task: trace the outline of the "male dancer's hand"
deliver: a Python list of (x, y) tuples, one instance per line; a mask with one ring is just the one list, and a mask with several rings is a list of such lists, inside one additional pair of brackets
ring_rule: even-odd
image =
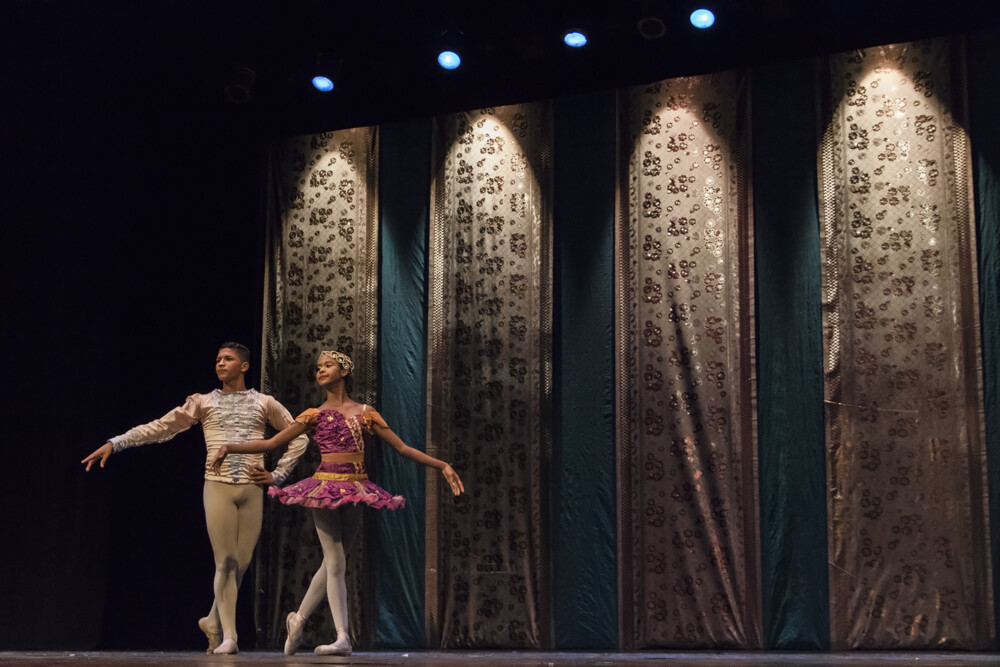
[(250, 478), (254, 483), (262, 486), (263, 487), (269, 486), (274, 484), (273, 474), (262, 467), (260, 465), (252, 467), (249, 473)]
[(109, 441), (81, 461), (82, 464), (86, 464), (86, 471), (90, 470), (92, 465), (99, 460), (100, 467), (103, 468), (107, 460), (113, 452), (113, 446)]

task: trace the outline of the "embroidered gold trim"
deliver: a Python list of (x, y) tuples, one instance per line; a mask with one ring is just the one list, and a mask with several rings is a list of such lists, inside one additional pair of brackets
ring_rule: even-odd
[(330, 481), (363, 481), (368, 479), (367, 474), (346, 474), (334, 473), (316, 472), (313, 476), (314, 479)]
[(365, 446), (363, 427), (360, 418), (355, 418), (351, 419), (347, 419), (346, 423), (351, 433), (353, 439), (362, 454), (363, 454)]
[(323, 462), (334, 463), (352, 463), (356, 464), (363, 463), (364, 456), (363, 452), (340, 452), (338, 453), (330, 453), (322, 454), (321, 458)]

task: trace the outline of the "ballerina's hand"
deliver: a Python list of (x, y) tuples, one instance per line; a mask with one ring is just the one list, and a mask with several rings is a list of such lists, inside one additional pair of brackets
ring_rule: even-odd
[(222, 445), (219, 449), (210, 467), (215, 474), (221, 474), (221, 466), (228, 453), (228, 448), (226, 445)]
[(274, 478), (271, 472), (258, 465), (251, 468), (249, 472), (249, 477), (253, 483), (266, 487), (274, 484)]
[(442, 473), (448, 482), (454, 495), (457, 496), (464, 492), (464, 487), (461, 480), (450, 464), (446, 464), (446, 466), (442, 469)]

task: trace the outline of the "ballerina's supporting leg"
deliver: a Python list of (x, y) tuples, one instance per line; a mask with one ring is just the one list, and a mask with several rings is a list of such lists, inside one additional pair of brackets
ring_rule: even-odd
[[(336, 510), (313, 510), (314, 524), (318, 513), (320, 523), (317, 527), (318, 534), (330, 535), (333, 543), (339, 542), (341, 546), (339, 555), (333, 546), (334, 557), (328, 561), (324, 551), (324, 559), (312, 578), (309, 586), (297, 610), (289, 613), (286, 619), (287, 636), (284, 648), (285, 655), (292, 655), (296, 653), (301, 643), (302, 634), (305, 623), (326, 596), (330, 601), (332, 614), (342, 619), (339, 626), (335, 620), (335, 627), (344, 627), (344, 637), (347, 632), (347, 613), (346, 582), (341, 595), (340, 586), (335, 586), (333, 596), (328, 591), (328, 572), (332, 570), (335, 574), (333, 581), (337, 580), (337, 570), (341, 572), (340, 579), (343, 580), (343, 571), (346, 566), (346, 561), (342, 556), (349, 552), (360, 527), (361, 509), (353, 506)], [(342, 539), (335, 539), (338, 533)]]
[[(324, 555), (322, 569), (325, 574), (326, 591), (336, 631), (336, 641), (332, 644), (318, 646), (314, 652), (323, 655), (348, 655), (352, 650), (349, 637), (348, 605), (345, 574), (346, 570), (346, 556), (359, 530), (361, 519), (361, 507), (351, 506), (335, 510), (313, 509), (314, 522)], [(319, 571), (312, 581), (318, 584), (321, 579)]]

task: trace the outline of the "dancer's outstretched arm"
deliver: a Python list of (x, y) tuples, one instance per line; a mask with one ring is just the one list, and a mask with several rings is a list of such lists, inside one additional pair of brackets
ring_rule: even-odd
[(433, 467), (440, 470), (448, 482), (454, 495), (459, 495), (465, 491), (461, 480), (449, 463), (437, 459), (407, 445), (387, 426), (373, 420), (371, 424), (372, 431), (383, 440), (392, 446), (402, 455), (414, 461), (429, 467)]
[(220, 447), (213, 462), (211, 467), (216, 474), (220, 474), (222, 462), (229, 453), (240, 454), (260, 453), (270, 451), (291, 441), (304, 433), (308, 428), (308, 424), (293, 421), (293, 423), (267, 440), (256, 440), (238, 444), (227, 444)]
[(145, 424), (133, 428), (121, 435), (112, 438), (81, 461), (88, 472), (96, 462), (102, 469), (111, 455), (124, 449), (142, 445), (167, 441), (200, 421), (201, 415), (203, 395), (195, 394), (187, 397), (184, 404), (172, 410), (162, 417)]

